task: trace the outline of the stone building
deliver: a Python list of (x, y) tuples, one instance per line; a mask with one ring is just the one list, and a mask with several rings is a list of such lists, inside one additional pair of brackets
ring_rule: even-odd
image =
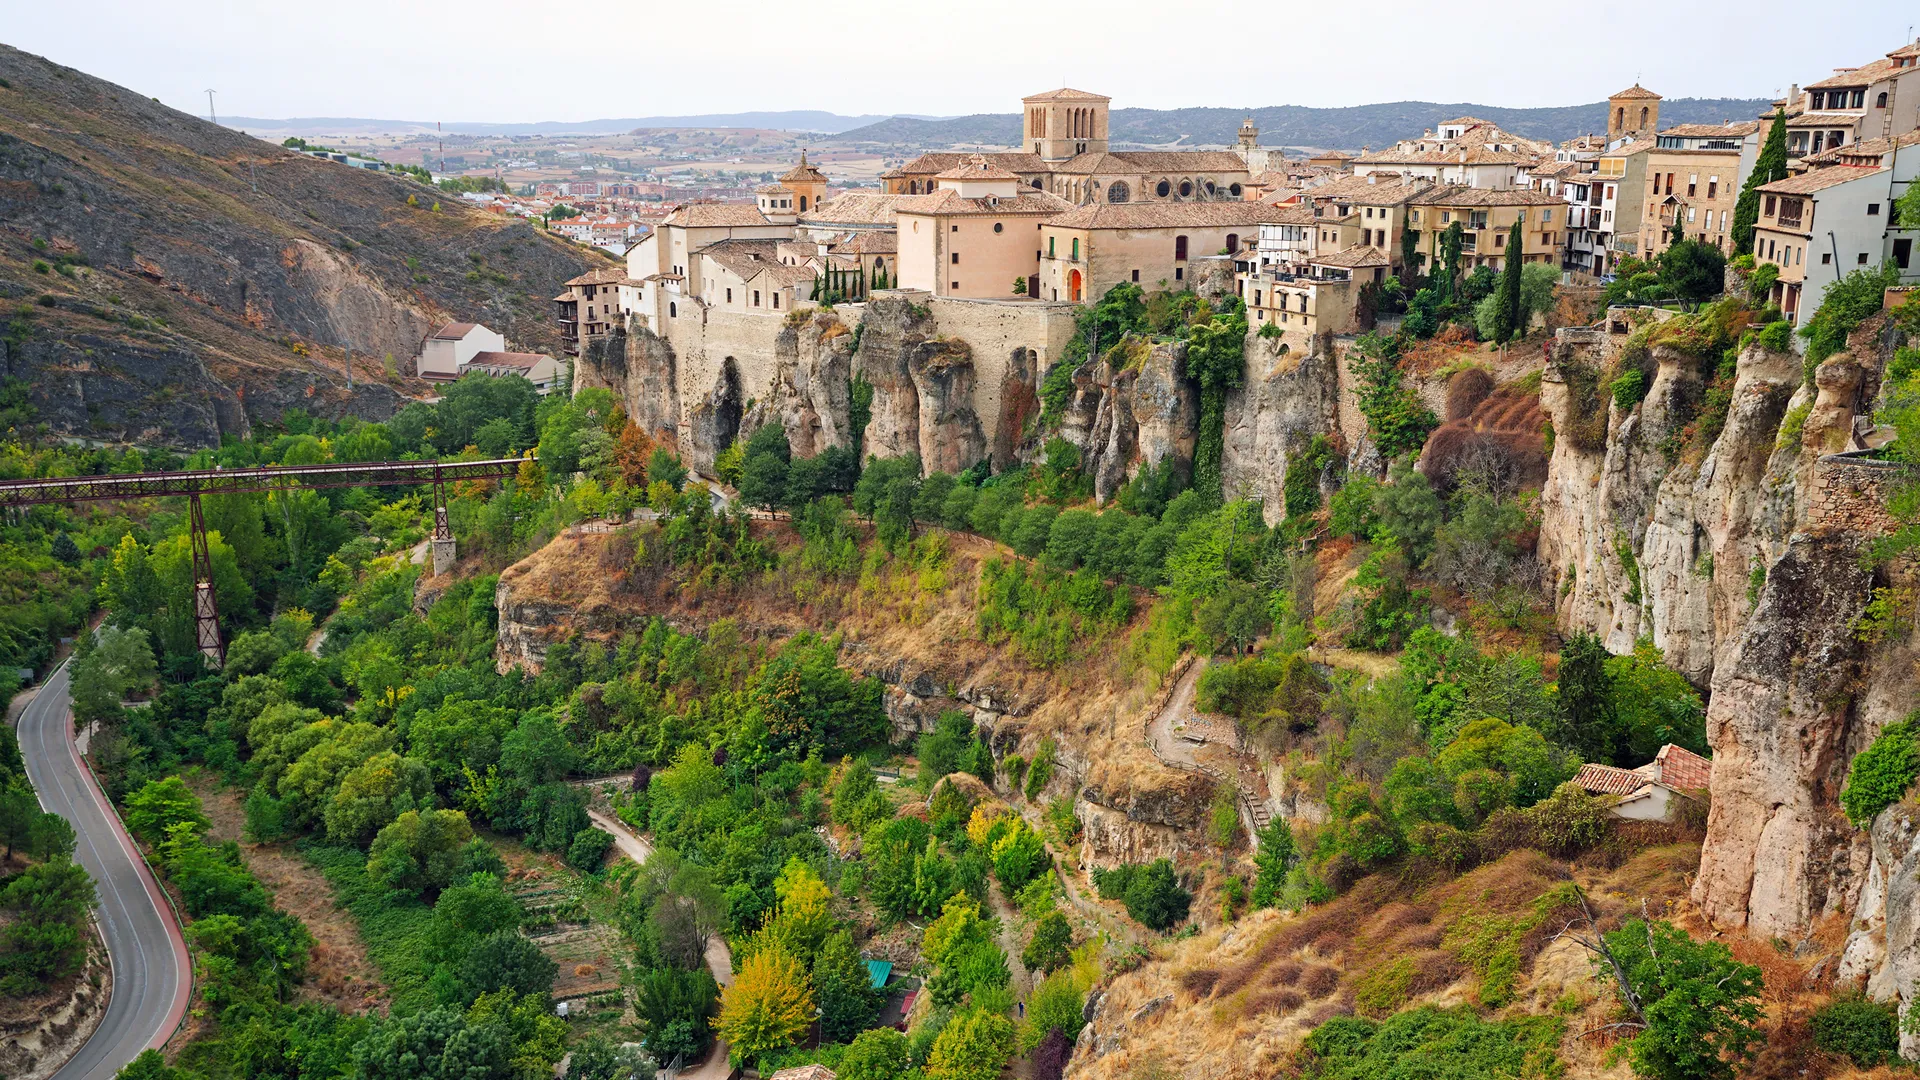
[[(1056, 195), (1074, 204), (1113, 202), (1241, 200), (1253, 176), (1246, 158), (1236, 151), (1110, 151), (1109, 128), (1110, 97), (1064, 87), (1023, 99), (1023, 130), (1020, 150), (985, 155), (991, 164), (1015, 175), (1022, 186)], [(882, 175), (882, 181), (888, 194), (929, 194), (938, 190), (938, 174), (966, 164), (972, 155), (957, 153), (928, 153)]]
[(1438, 253), (1438, 236), (1456, 222), (1464, 226), (1461, 267), (1469, 269), (1484, 265), (1500, 270), (1511, 253), (1506, 250), (1512, 224), (1517, 220), (1523, 224), (1522, 262), (1546, 262), (1558, 267), (1567, 207), (1559, 196), (1532, 190), (1493, 190), (1454, 185), (1431, 188), (1409, 200), (1406, 214), (1407, 228), (1421, 230), (1421, 266), (1431, 266)]
[(1680, 221), (1686, 237), (1728, 249), (1733, 209), (1759, 151), (1760, 127), (1758, 120), (1718, 125), (1680, 125), (1657, 133), (1654, 147), (1646, 152), (1644, 166), (1649, 182), (1641, 225), (1638, 251), (1643, 259), (1652, 258), (1671, 246), (1674, 223)]
[(1021, 186), (1018, 175), (997, 166), (984, 155), (973, 155), (969, 163), (939, 173), (934, 193), (903, 198), (896, 204), (899, 287), (924, 290), (938, 297), (998, 298), (1032, 294), (1038, 283), (1041, 222), (1071, 207), (1058, 197)]
[(1231, 256), (1257, 239), (1261, 222), (1280, 213), (1280, 209), (1256, 201), (1188, 203), (1102, 204), (1083, 206), (1048, 218), (1041, 226), (1039, 294), (1046, 299), (1083, 303), (1095, 301), (1117, 284), (1133, 282), (1146, 290), (1188, 288), (1191, 260), (1221, 252)]

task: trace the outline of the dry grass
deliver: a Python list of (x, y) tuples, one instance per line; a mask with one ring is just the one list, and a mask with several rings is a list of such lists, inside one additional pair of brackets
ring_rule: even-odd
[(244, 841), (244, 797), (235, 789), (215, 786), (203, 773), (193, 781), (212, 826), (210, 836), (217, 841), (238, 840), (248, 868), (269, 892), (277, 906), (302, 920), (314, 938), (306, 980), (296, 989), (296, 1000), (321, 1002), (349, 1012), (384, 1011), (388, 993), (369, 957), (352, 916), (335, 902), (332, 890), (317, 867), (281, 844), (255, 844)]

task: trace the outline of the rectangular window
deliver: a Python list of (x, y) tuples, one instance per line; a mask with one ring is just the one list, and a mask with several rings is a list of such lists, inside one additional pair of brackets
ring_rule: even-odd
[(1054, 257), (1054, 237), (1048, 237), (1047, 244), (1047, 257), (1050, 258)]
[(1880, 204), (1876, 203), (1871, 203), (1867, 205), (1867, 216), (1878, 216), (1880, 212)]
[(1697, 184), (1697, 174), (1690, 174), (1687, 186), (1687, 196), (1691, 198), (1696, 196)]
[(957, 223), (950, 226), (950, 231), (957, 233), (958, 229)]
[(760, 293), (757, 289), (752, 292), (752, 306), (756, 307), (760, 306)]
[(1076, 237), (1072, 242), (1071, 259), (1078, 262), (1080, 256), (1080, 241)]
[(1184, 280), (1184, 267), (1175, 267), (1175, 280)]
[(1710, 176), (1708, 184), (1708, 198), (1711, 199), (1717, 196), (1718, 177), (1716, 176)]
[(1772, 195), (1767, 195), (1765, 199), (1763, 215), (1770, 218), (1775, 215), (1777, 202), (1776, 196)]
[(1868, 258), (1868, 254), (1863, 252), (1858, 254), (1857, 259), (1857, 264), (1863, 266), (1867, 264)]
[[(1137, 283), (1140, 281), (1140, 270), (1136, 268), (1131, 271), (1131, 278), (1132, 282)], [(1257, 303), (1257, 294), (1256, 292), (1256, 305)]]
[(1553, 208), (1543, 208), (1541, 218), (1542, 224), (1548, 224), (1552, 222), (1553, 218)]
[(780, 296), (777, 292), (772, 295), (772, 305), (773, 309), (778, 310), (780, 307)]
[(1690, 223), (1695, 222), (1696, 208), (1692, 207), (1688, 207), (1686, 220)]
[(950, 262), (956, 265), (959, 261), (959, 255), (956, 251), (950, 254)]

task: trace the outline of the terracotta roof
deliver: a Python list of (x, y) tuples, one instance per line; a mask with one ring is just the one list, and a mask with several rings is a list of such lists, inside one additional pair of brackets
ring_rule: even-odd
[(1891, 58), (1920, 58), (1920, 41), (1915, 41), (1890, 52), (1886, 55)]
[(1626, 157), (1656, 149), (1658, 144), (1651, 138), (1641, 138), (1622, 145), (1615, 149), (1607, 152), (1602, 156), (1612, 158)]
[(744, 280), (754, 276), (765, 265), (779, 265), (779, 241), (771, 239), (727, 239), (699, 248), (698, 253), (702, 258), (714, 261)]
[(1469, 187), (1464, 185), (1448, 185), (1432, 189), (1414, 197), (1410, 202), (1415, 205), (1453, 207), (1459, 206), (1480, 207), (1546, 205), (1550, 206), (1563, 204), (1564, 200), (1556, 195), (1524, 189), (1502, 190)]
[(1656, 755), (1652, 767), (1660, 781), (1671, 787), (1684, 790), (1695, 790), (1708, 788), (1711, 778), (1711, 761), (1675, 744), (1665, 744)]
[(1800, 128), (1851, 127), (1859, 120), (1858, 116), (1848, 113), (1818, 112), (1806, 112), (1787, 119), (1786, 125), (1789, 129)]
[(1812, 194), (1825, 189), (1878, 173), (1885, 170), (1880, 167), (1837, 165), (1812, 170), (1761, 186), (1758, 190), (1765, 193), (1796, 195)]
[(608, 268), (591, 271), (564, 282), (565, 286), (611, 285), (627, 283), (629, 279), (625, 270), (620, 268)]
[(755, 190), (757, 194), (777, 194), (786, 192), (788, 189), (782, 185), (777, 183), (758, 186)]
[(806, 151), (803, 149), (799, 163), (792, 169), (780, 178), (783, 183), (815, 182), (825, 184), (827, 179), (816, 168), (808, 163), (806, 157)]
[(1434, 182), (1423, 178), (1408, 178), (1398, 173), (1381, 172), (1360, 176), (1345, 177), (1308, 189), (1305, 196), (1317, 201), (1353, 202), (1368, 205), (1398, 205), (1420, 193), (1434, 188)]
[(1228, 151), (1128, 151), (1124, 152), (1091, 152), (1079, 155), (1052, 168), (1053, 172), (1075, 175), (1157, 173), (1231, 172), (1248, 172), (1246, 162), (1238, 154)]
[(1531, 176), (1535, 178), (1559, 178), (1578, 171), (1581, 163), (1574, 161), (1564, 161), (1541, 166), (1531, 170)]
[(1309, 155), (1310, 159), (1329, 159), (1352, 160), (1355, 155), (1338, 149), (1333, 149), (1319, 152)]
[(925, 195), (900, 196), (896, 207), (899, 214), (955, 216), (960, 215), (992, 215), (1055, 214), (1073, 208), (1067, 200), (1046, 192), (1023, 189), (1020, 194), (1013, 196), (969, 198), (949, 189)]
[(1900, 69), (1892, 58), (1876, 60), (1856, 68), (1842, 70), (1827, 78), (1809, 84), (1803, 89), (1810, 90), (1821, 89), (1863, 87), (1889, 75)]
[(852, 254), (889, 254), (898, 252), (898, 239), (897, 232), (890, 230), (868, 230), (860, 233), (845, 243), (838, 246), (837, 251)]
[(1018, 181), (1020, 176), (991, 162), (983, 154), (974, 154), (967, 162), (942, 171), (935, 175), (935, 179), (971, 180)]
[(479, 324), (464, 322), (449, 322), (438, 329), (431, 335), (433, 339), (450, 340), (461, 340)]
[(816, 276), (815, 272), (805, 267), (773, 263), (760, 266), (751, 274), (744, 276), (749, 281), (771, 276), (777, 285), (786, 286), (812, 282)]
[(1307, 260), (1310, 264), (1339, 268), (1354, 269), (1389, 265), (1389, 260), (1385, 253), (1374, 247), (1363, 245), (1357, 245), (1325, 256), (1315, 257)]
[(1741, 137), (1756, 132), (1760, 126), (1758, 119), (1741, 122), (1731, 122), (1719, 125), (1703, 124), (1678, 125), (1658, 132), (1664, 136), (1700, 138), (1721, 136), (1728, 137)]
[[(928, 152), (883, 175), (893, 178), (912, 176), (931, 176), (962, 164), (975, 155), (956, 152)], [(1022, 174), (1043, 174), (1051, 171), (1051, 167), (1036, 154), (1015, 152), (1000, 152), (981, 155), (1003, 168)]]
[(1259, 202), (1234, 201), (1200, 202), (1103, 203), (1078, 207), (1051, 219), (1047, 224), (1064, 228), (1089, 229), (1143, 229), (1152, 228), (1257, 226), (1260, 222), (1273, 220), (1278, 212), (1275, 208)]
[(541, 361), (549, 359), (546, 355), (535, 353), (488, 351), (476, 352), (468, 362), (468, 366), (529, 370)]
[(1265, 203), (1268, 207), (1266, 214), (1260, 220), (1259, 224), (1296, 225), (1311, 225), (1323, 220), (1315, 217), (1310, 207), (1298, 204), (1279, 206)]
[(1582, 766), (1573, 781), (1584, 790), (1593, 794), (1627, 795), (1646, 785), (1650, 779), (1636, 771), (1602, 764), (1589, 763)]
[(660, 223), (664, 226), (699, 227), (741, 227), (771, 224), (755, 205), (746, 203), (691, 203), (675, 210)]
[(1662, 96), (1641, 86), (1637, 82), (1633, 86), (1609, 96), (1609, 100), (1625, 99), (1638, 100), (1663, 100)]
[(1110, 97), (1070, 88), (1063, 87), (1052, 91), (1036, 94), (1023, 98), (1023, 102), (1054, 101), (1088, 101), (1107, 102), (1112, 101)]
[(1803, 162), (1810, 165), (1833, 164), (1855, 164), (1843, 159), (1875, 159), (1875, 163), (1898, 146), (1905, 147), (1920, 143), (1920, 129), (1891, 139), (1880, 137), (1834, 147), (1804, 158)]
[(812, 211), (799, 216), (800, 223), (814, 225), (893, 225), (896, 207), (901, 200), (912, 196), (866, 192), (846, 192), (820, 204)]

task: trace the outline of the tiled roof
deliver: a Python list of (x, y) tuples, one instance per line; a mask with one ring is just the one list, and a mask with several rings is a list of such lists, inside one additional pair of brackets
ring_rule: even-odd
[(698, 254), (703, 258), (711, 260), (731, 271), (743, 280), (753, 277), (764, 265), (779, 265), (779, 241), (770, 239), (727, 239), (699, 248)]
[(1743, 137), (1758, 130), (1761, 124), (1757, 119), (1743, 122), (1731, 122), (1719, 125), (1705, 124), (1695, 124), (1679, 125), (1660, 131), (1659, 135), (1678, 137)]
[(468, 366), (476, 366), (525, 370), (530, 369), (543, 360), (549, 359), (544, 354), (516, 352), (483, 351), (475, 353), (468, 362)]
[(799, 163), (795, 167), (780, 178), (782, 183), (815, 183), (826, 184), (826, 178), (813, 166), (808, 163), (806, 157), (806, 151), (803, 149)]
[(1811, 165), (1834, 164), (1860, 164), (1849, 159), (1873, 159), (1874, 163), (1897, 147), (1905, 147), (1920, 143), (1920, 129), (1890, 139), (1878, 137), (1827, 149), (1818, 154), (1806, 156), (1802, 162)]
[(1283, 205), (1264, 204), (1269, 207), (1259, 224), (1297, 225), (1311, 225), (1321, 220), (1315, 217), (1310, 207), (1301, 204)]
[(897, 232), (890, 230), (868, 230), (860, 233), (836, 249), (839, 252), (851, 254), (891, 254), (898, 252), (898, 239)]
[(1623, 99), (1640, 100), (1662, 100), (1662, 96), (1641, 86), (1637, 82), (1633, 86), (1609, 96), (1609, 100)]
[[(893, 178), (913, 176), (931, 176), (964, 163), (974, 155), (956, 152), (929, 152), (920, 155), (884, 175)], [(1051, 167), (1038, 155), (1018, 152), (1001, 152), (982, 155), (1003, 168), (1022, 174), (1043, 174), (1051, 171)]]
[(1078, 155), (1052, 169), (1056, 173), (1075, 175), (1160, 173), (1226, 172), (1247, 172), (1247, 164), (1238, 154), (1228, 151), (1128, 151), (1100, 153), (1092, 152)]
[(1594, 794), (1628, 795), (1649, 783), (1649, 777), (1635, 771), (1602, 764), (1590, 763), (1583, 765), (1573, 781), (1587, 792)]
[(435, 339), (448, 340), (461, 340), (479, 324), (464, 322), (449, 322), (441, 327), (431, 336)]
[(755, 190), (757, 194), (777, 194), (786, 192), (788, 189), (782, 185), (777, 183), (758, 186)]
[(912, 196), (868, 192), (847, 192), (822, 203), (812, 211), (798, 216), (801, 224), (818, 225), (890, 225), (894, 222), (897, 203)]
[(563, 283), (567, 286), (610, 285), (623, 284), (629, 282), (625, 269), (615, 268), (607, 268), (587, 272)]
[(962, 215), (991, 215), (1055, 214), (1072, 208), (1072, 204), (1057, 196), (1042, 191), (1026, 190), (1015, 196), (969, 198), (951, 190), (943, 190), (928, 195), (900, 196), (896, 205), (898, 214), (957, 216)]
[(1036, 94), (1023, 98), (1023, 102), (1066, 101), (1110, 102), (1110, 97), (1070, 88), (1063, 87), (1052, 91)]
[(1355, 158), (1353, 154), (1337, 149), (1332, 149), (1310, 154), (1310, 159), (1332, 160), (1330, 159), (1351, 160)]
[(1409, 201), (1414, 205), (1452, 207), (1488, 207), (1503, 206), (1560, 205), (1565, 201), (1557, 195), (1524, 189), (1502, 190), (1469, 187), (1462, 185), (1449, 185), (1428, 190)]
[(1671, 787), (1683, 790), (1695, 790), (1708, 788), (1711, 778), (1711, 761), (1675, 744), (1665, 744), (1657, 754), (1652, 764), (1661, 782)]
[(1433, 181), (1420, 178), (1409, 179), (1397, 173), (1382, 172), (1342, 178), (1308, 189), (1306, 195), (1316, 201), (1329, 201), (1352, 202), (1370, 205), (1398, 205), (1418, 194), (1434, 187)]
[(1860, 67), (1843, 70), (1830, 77), (1809, 84), (1803, 89), (1810, 90), (1821, 89), (1863, 87), (1900, 70), (1894, 59), (1886, 58), (1876, 60)]
[(772, 277), (776, 285), (781, 286), (797, 285), (812, 282), (816, 275), (813, 271), (805, 267), (773, 263), (760, 266), (751, 274), (743, 275), (744, 279), (749, 281), (765, 277)]
[(678, 208), (662, 221), (661, 225), (688, 227), (741, 227), (771, 224), (754, 204), (743, 203), (693, 203)]
[(1643, 138), (1634, 140), (1604, 154), (1603, 157), (1614, 158), (1628, 157), (1636, 154), (1650, 151), (1657, 148), (1656, 142), (1650, 138)]
[(1785, 125), (1790, 129), (1803, 128), (1850, 127), (1860, 120), (1858, 116), (1848, 113), (1820, 112), (1805, 112), (1788, 118)]
[(1078, 207), (1051, 219), (1047, 224), (1064, 228), (1089, 229), (1141, 229), (1152, 228), (1257, 226), (1260, 222), (1274, 220), (1278, 210), (1260, 202), (1220, 201), (1215, 202), (1135, 203), (1103, 203)]
[(1531, 170), (1530, 175), (1535, 178), (1560, 178), (1578, 172), (1581, 163), (1573, 161), (1564, 161), (1544, 165)]
[(974, 154), (968, 161), (937, 173), (935, 179), (972, 180), (1017, 181), (1021, 178), (1016, 174), (991, 162), (983, 154)]
[(1796, 195), (1812, 194), (1828, 188), (1883, 171), (1880, 167), (1836, 165), (1812, 170), (1761, 186), (1758, 190), (1765, 193)]
[(1389, 260), (1385, 253), (1374, 247), (1363, 245), (1356, 245), (1338, 252), (1309, 259), (1310, 264), (1339, 268), (1354, 269), (1389, 265)]

